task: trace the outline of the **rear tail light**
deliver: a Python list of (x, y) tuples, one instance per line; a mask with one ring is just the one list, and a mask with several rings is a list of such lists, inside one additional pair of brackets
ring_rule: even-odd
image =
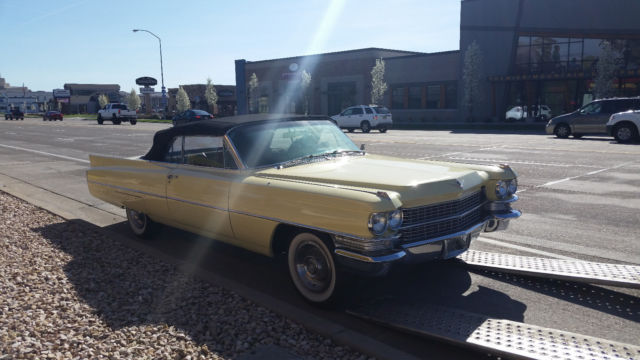
[(195, 116), (196, 119), (200, 119), (201, 117), (198, 115)]
[(121, 110), (119, 108), (118, 110), (118, 114), (120, 114)]

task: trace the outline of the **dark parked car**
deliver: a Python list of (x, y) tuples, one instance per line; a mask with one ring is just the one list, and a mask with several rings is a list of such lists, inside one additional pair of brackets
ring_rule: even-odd
[(57, 120), (63, 121), (63, 114), (58, 111), (47, 111), (43, 116), (43, 121), (50, 120), (48, 121)]
[(15, 108), (5, 113), (5, 120), (24, 120), (24, 113), (17, 108)]
[(215, 117), (208, 112), (201, 110), (187, 110), (178, 114), (173, 117), (173, 125), (177, 125), (191, 122), (196, 121), (212, 119)]
[(598, 135), (607, 135), (606, 125), (609, 119), (612, 114), (629, 110), (640, 110), (640, 96), (633, 98), (617, 98), (601, 99), (590, 102), (574, 112), (558, 116), (550, 120), (546, 126), (546, 134), (554, 134), (560, 138), (567, 138), (570, 134), (575, 138), (579, 138), (585, 135), (591, 134)]

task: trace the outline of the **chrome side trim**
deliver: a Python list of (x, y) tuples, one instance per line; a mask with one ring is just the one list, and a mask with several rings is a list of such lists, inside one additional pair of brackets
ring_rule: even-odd
[(357, 253), (342, 249), (336, 249), (334, 252), (335, 254), (349, 258), (369, 263), (383, 263), (395, 261), (400, 259), (406, 256), (406, 252), (402, 250), (392, 254), (374, 257), (362, 255)]
[(228, 211), (228, 209), (226, 208), (222, 208), (211, 205), (185, 200), (167, 196), (167, 200), (172, 200), (185, 203), (194, 205), (207, 208), (223, 211)]
[(119, 190), (125, 191), (147, 195), (155, 197), (162, 198), (166, 199), (166, 196), (157, 194), (129, 188), (119, 186), (115, 185), (107, 184), (95, 181), (89, 180), (86, 182), (90, 183), (107, 187)]
[(102, 182), (90, 181), (88, 180), (87, 182), (111, 188), (118, 190), (131, 192), (146, 195), (168, 200), (173, 200), (194, 205), (217, 210), (224, 211), (228, 211), (228, 209), (192, 201), (180, 199), (163, 195), (142, 191), (115, 185), (100, 183)]
[(262, 175), (256, 174), (256, 176), (262, 178), (266, 179), (277, 180), (295, 183), (311, 185), (345, 190), (358, 192), (370, 194), (374, 195), (380, 198), (384, 198), (378, 192), (380, 191), (371, 191), (358, 189), (344, 186), (324, 184), (322, 183), (306, 181), (290, 179), (275, 177), (266, 175)]
[(438, 218), (434, 220), (419, 223), (407, 226), (400, 227), (398, 231), (409, 229), (416, 227), (427, 225), (434, 223), (450, 220), (463, 217), (474, 211), (475, 211), (484, 206), (489, 202), (486, 201), (468, 210), (463, 213), (458, 214), (447, 217), (442, 218)]
[[(365, 238), (346, 233), (339, 232), (323, 228), (303, 224), (272, 217), (264, 216), (237, 210), (222, 208), (196, 202), (189, 201), (152, 193), (142, 191), (109, 184), (102, 183), (88, 180), (89, 183), (100, 185), (120, 190), (127, 191), (160, 198), (169, 199), (177, 201), (214, 209), (242, 215), (249, 216), (286, 224), (318, 231), (329, 234), (343, 236), (362, 241), (367, 241), (371, 239)], [(395, 237), (376, 239), (381, 241), (388, 240), (394, 240), (397, 238)]]
[(464, 236), (477, 231), (480, 231), (482, 227), (486, 224), (487, 220), (482, 221), (482, 222), (475, 225), (471, 227), (466, 230), (451, 234), (445, 235), (439, 237), (433, 238), (411, 243), (401, 244), (402, 249), (406, 249), (431, 243), (445, 240), (451, 238)]
[[(318, 231), (323, 232), (329, 234), (343, 236), (362, 241), (367, 241), (371, 238), (365, 238), (346, 233), (339, 232), (323, 228), (308, 225), (289, 221), (281, 219), (249, 213), (247, 212), (229, 209), (229, 212), (242, 215), (249, 216), (271, 221), (282, 223), (299, 227)], [(392, 237), (387, 239), (392, 241), (396, 237)], [(379, 240), (384, 240), (383, 238)]]
[(223, 141), (227, 143), (229, 145), (229, 149), (233, 156), (235, 161), (238, 168), (238, 169), (243, 170), (247, 168), (246, 164), (243, 162), (239, 155), (235, 146), (228, 136), (228, 133), (223, 136)]

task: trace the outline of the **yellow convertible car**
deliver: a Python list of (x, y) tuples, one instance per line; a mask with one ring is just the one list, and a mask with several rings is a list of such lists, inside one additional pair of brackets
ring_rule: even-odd
[(452, 258), (467, 250), (471, 242), (480, 232), (504, 229), (510, 220), (520, 216), (520, 212), (510, 207), (516, 199), (517, 182), (515, 172), (507, 165), (487, 166), (403, 159), (369, 154), (359, 148), (326, 116), (279, 116), (263, 114), (208, 120), (173, 127), (156, 133), (150, 150), (143, 158), (127, 159), (91, 155), (87, 179), (89, 190), (95, 197), (124, 208), (132, 231), (139, 236), (147, 236), (157, 223), (173, 226), (269, 256), (285, 256), (295, 289), (308, 301), (319, 304), (335, 301), (343, 271), (353, 271), (370, 275), (384, 275), (393, 264), (400, 262), (418, 262)]

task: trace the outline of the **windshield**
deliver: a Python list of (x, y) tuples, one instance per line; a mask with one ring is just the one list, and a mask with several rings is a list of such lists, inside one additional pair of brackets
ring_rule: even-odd
[(330, 155), (345, 152), (359, 152), (358, 148), (342, 131), (329, 121), (321, 120), (317, 121), (297, 121), (275, 122), (243, 126), (231, 130), (228, 136), (235, 147), (239, 156), (245, 165), (250, 168), (268, 166), (287, 162), (303, 158), (326, 154)]

